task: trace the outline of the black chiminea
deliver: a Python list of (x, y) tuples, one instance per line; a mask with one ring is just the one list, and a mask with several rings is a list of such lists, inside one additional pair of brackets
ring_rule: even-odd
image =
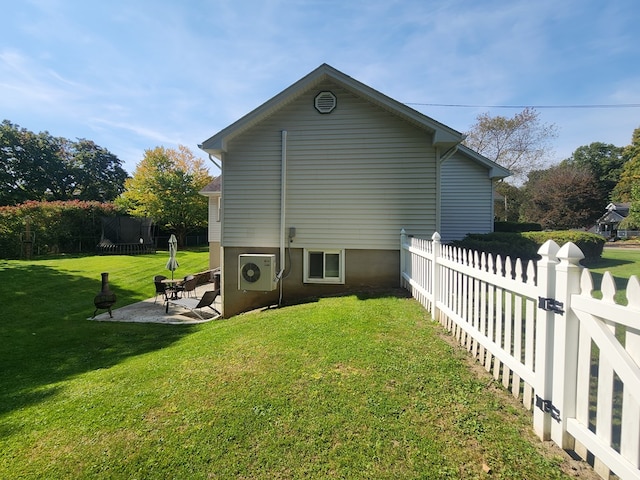
[(112, 312), (111, 307), (116, 301), (116, 295), (109, 289), (108, 278), (108, 272), (103, 272), (105, 273), (101, 273), (102, 279), (102, 288), (100, 292), (95, 296), (94, 300), (94, 304), (96, 308), (94, 312), (93, 317), (95, 318), (98, 309), (106, 309), (109, 313), (111, 319), (112, 317)]

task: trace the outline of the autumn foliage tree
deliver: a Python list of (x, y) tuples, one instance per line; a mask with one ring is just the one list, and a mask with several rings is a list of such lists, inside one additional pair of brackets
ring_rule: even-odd
[(208, 200), (199, 193), (212, 179), (202, 160), (196, 157), (187, 147), (181, 145), (176, 149), (158, 147), (146, 151), (143, 159), (137, 166), (132, 177), (125, 182), (125, 192), (115, 202), (125, 208), (130, 215), (142, 217), (151, 217), (156, 224), (175, 233), (180, 245), (184, 245), (185, 238), (188, 233), (207, 224)]
[(73, 201), (29, 201), (13, 206), (0, 206), (0, 258), (19, 258), (25, 254), (23, 241), (33, 242), (30, 246), (33, 255), (56, 253), (70, 253), (93, 252), (101, 237), (102, 217), (113, 217), (122, 213), (113, 203), (71, 200)]
[(587, 228), (592, 226), (594, 222), (602, 213), (602, 205), (593, 199), (598, 196), (597, 183), (593, 173), (586, 168), (581, 168), (568, 164), (561, 164), (545, 170), (530, 172), (528, 180), (524, 186), (525, 195), (526, 199), (521, 208), (522, 220), (539, 223), (546, 229), (555, 229)]
[(611, 195), (614, 188), (619, 181), (625, 160), (623, 154), (623, 148), (611, 144), (607, 144), (600, 142), (595, 142), (588, 145), (579, 147), (575, 150), (570, 158), (561, 163), (568, 164), (578, 168), (582, 168), (586, 169), (592, 173), (596, 181), (597, 197), (594, 197), (594, 201), (598, 203), (602, 212), (604, 211), (606, 206), (611, 200)]

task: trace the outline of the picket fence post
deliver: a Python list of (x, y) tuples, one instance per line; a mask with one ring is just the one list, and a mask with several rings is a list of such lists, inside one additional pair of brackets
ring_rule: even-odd
[[(536, 324), (535, 371), (535, 385), (533, 385), (536, 396), (533, 414), (533, 426), (536, 433), (541, 440), (550, 440), (552, 411), (546, 407), (552, 396), (554, 363), (553, 358), (553, 331), (555, 312), (541, 309), (539, 304), (538, 316)], [(542, 257), (537, 263), (537, 284), (539, 296), (544, 299), (554, 297), (556, 289), (556, 268), (558, 264), (557, 254), (560, 248), (557, 243), (552, 240), (547, 240), (537, 252)]]
[(440, 321), (440, 313), (437, 304), (440, 300), (440, 275), (439, 260), (441, 253), (441, 235), (436, 231), (432, 236), (432, 251), (433, 257), (431, 277), (433, 281), (431, 291), (432, 296), (431, 313), (432, 320)]
[(406, 267), (406, 258), (407, 254), (406, 253), (405, 246), (407, 238), (406, 230), (403, 227), (401, 230), (401, 235), (400, 244), (401, 242), (400, 251), (400, 288), (406, 288), (405, 285), (404, 275)]
[(556, 313), (554, 321), (554, 347), (553, 356), (554, 370), (551, 408), (554, 421), (551, 426), (551, 438), (557, 445), (566, 450), (574, 448), (575, 440), (567, 431), (567, 419), (575, 417), (576, 411), (576, 393), (579, 325), (579, 321), (571, 306), (571, 295), (581, 291), (580, 280), (583, 268), (579, 263), (584, 257), (582, 251), (574, 244), (570, 242), (562, 246), (557, 254), (559, 262), (556, 268), (556, 286), (555, 301), (562, 303), (563, 313)]

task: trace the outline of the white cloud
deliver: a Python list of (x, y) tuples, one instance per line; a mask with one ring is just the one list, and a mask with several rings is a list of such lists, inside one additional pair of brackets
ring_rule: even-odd
[(138, 125), (123, 122), (119, 122), (103, 118), (90, 118), (89, 123), (97, 129), (106, 126), (108, 127), (127, 131), (137, 136), (153, 142), (168, 143), (174, 144), (177, 143), (176, 139), (162, 132)]

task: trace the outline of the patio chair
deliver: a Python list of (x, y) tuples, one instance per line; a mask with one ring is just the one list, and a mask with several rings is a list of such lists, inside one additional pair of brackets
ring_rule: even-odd
[(177, 289), (178, 293), (182, 293), (188, 297), (195, 296), (195, 289), (197, 285), (197, 278), (193, 275), (185, 276), (183, 282), (177, 285)]
[(157, 301), (158, 296), (161, 295), (165, 298), (165, 302), (166, 301), (167, 295), (167, 285), (161, 282), (168, 277), (161, 275), (157, 275), (154, 277), (155, 291), (155, 296), (154, 303), (158, 302)]
[(201, 314), (201, 309), (208, 307), (217, 315), (216, 318), (221, 315), (221, 314), (213, 305), (220, 293), (220, 289), (215, 290), (206, 291), (200, 299), (196, 298), (190, 298), (168, 299), (166, 305), (166, 313), (168, 313), (170, 304), (184, 308), (193, 312), (196, 316), (202, 320), (206, 320)]

